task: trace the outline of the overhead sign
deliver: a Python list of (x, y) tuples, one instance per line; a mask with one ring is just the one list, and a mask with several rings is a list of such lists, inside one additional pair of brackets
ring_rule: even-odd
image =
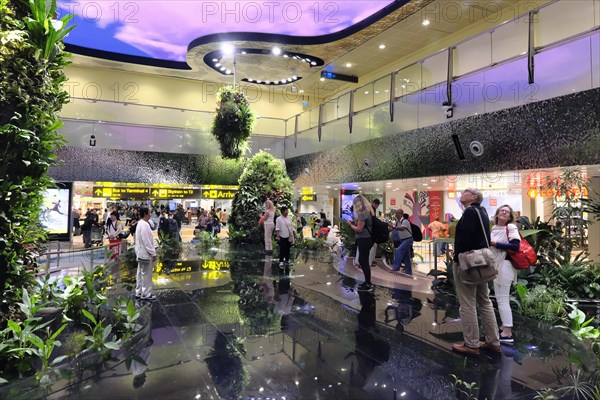
[(301, 192), (301, 194), (314, 194), (314, 188), (312, 187), (302, 187)]
[(226, 190), (218, 189), (203, 189), (201, 194), (203, 199), (233, 199), (237, 190), (225, 189)]
[(184, 198), (198, 198), (200, 195), (200, 189), (194, 189), (172, 188), (153, 188), (149, 190), (151, 198), (167, 199)]
[(93, 197), (105, 198), (118, 199), (130, 199), (143, 200), (148, 198), (148, 191), (147, 187), (115, 187), (93, 186)]
[(317, 195), (315, 194), (306, 194), (301, 196), (301, 201), (307, 201), (305, 202), (312, 201), (317, 201)]

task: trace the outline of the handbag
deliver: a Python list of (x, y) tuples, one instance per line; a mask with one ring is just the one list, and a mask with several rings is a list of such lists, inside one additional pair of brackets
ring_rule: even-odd
[(476, 209), (481, 225), (483, 234), (485, 238), (487, 247), (480, 249), (473, 250), (458, 254), (459, 264), (459, 276), (462, 282), (467, 285), (478, 285), (483, 283), (487, 283), (495, 279), (498, 275), (498, 271), (494, 255), (489, 247), (489, 243), (481, 216), (480, 212)]
[[(517, 250), (507, 250), (507, 254), (511, 263), (516, 270), (523, 270), (528, 268), (533, 265), (537, 262), (537, 254), (533, 248), (523, 237), (519, 231), (520, 240), (519, 249)], [(508, 225), (506, 228), (507, 238), (508, 236)]]

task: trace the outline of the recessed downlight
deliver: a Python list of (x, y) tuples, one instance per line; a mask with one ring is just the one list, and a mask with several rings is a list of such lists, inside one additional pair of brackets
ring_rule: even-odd
[(385, 49), (386, 47), (386, 45), (384, 44), (380, 44), (379, 47), (379, 49)]
[(352, 66), (352, 64), (351, 63), (347, 63), (345, 64), (346, 68), (351, 68)]
[(235, 49), (235, 47), (230, 43), (226, 43), (222, 45), (221, 50), (225, 55), (231, 55), (234, 53)]
[(424, 26), (426, 26), (430, 25), (430, 21), (428, 19), (424, 19), (422, 22), (423, 27)]
[(273, 47), (272, 52), (273, 54), (277, 56), (281, 55), (282, 51), (279, 47)]

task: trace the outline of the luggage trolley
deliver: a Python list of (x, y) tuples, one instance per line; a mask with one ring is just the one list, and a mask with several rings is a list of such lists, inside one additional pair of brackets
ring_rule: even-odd
[(103, 244), (104, 240), (104, 227), (92, 227), (91, 234), (90, 244), (93, 245), (100, 246)]

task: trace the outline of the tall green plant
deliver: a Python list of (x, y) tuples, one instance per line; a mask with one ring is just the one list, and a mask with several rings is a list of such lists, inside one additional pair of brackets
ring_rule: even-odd
[(10, 304), (17, 299), (22, 288), (33, 282), (32, 272), (37, 266), (28, 244), (35, 244), (44, 234), (38, 230), (34, 236), (28, 226), (36, 220), (43, 201), (42, 192), (53, 183), (47, 175), (48, 168), (56, 163), (55, 150), (64, 143), (57, 131), (61, 124), (57, 115), (69, 97), (62, 87), (66, 79), (63, 71), (69, 55), (63, 51), (62, 39), (74, 28), (65, 26), (73, 16), (67, 16), (55, 21), (56, 1), (36, 0), (0, 0), (0, 267), (0, 296), (6, 304)]
[(270, 154), (261, 151), (252, 158), (244, 170), (239, 180), (239, 189), (233, 200), (231, 213), (228, 221), (229, 225), (230, 241), (257, 244), (261, 243), (264, 237), (263, 228), (258, 222), (260, 214), (263, 209), (263, 203), (269, 198), (277, 208), (284, 206), (291, 208), (292, 204), (292, 182), (286, 172), (284, 165)]
[(239, 159), (247, 148), (247, 141), (250, 136), (255, 118), (250, 108), (249, 102), (246, 96), (240, 91), (228, 86), (220, 90), (217, 96), (218, 101), (217, 106), (216, 115), (213, 121), (212, 129), (212, 133), (219, 142), (222, 156), (229, 159)]

